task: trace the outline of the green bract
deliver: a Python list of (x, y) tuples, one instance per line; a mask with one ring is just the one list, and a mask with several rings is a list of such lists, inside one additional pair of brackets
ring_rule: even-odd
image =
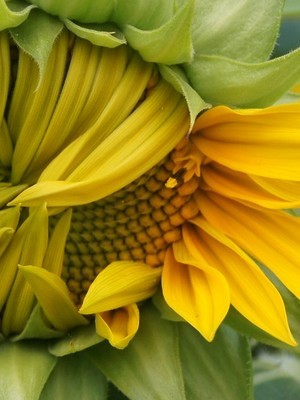
[[(26, 2), (15, 0), (0, 0), (0, 31), (9, 27), (18, 44), (35, 58), (42, 71), (53, 42), (64, 24), (70, 31), (98, 45), (109, 47), (114, 47), (127, 43), (141, 54), (145, 60), (165, 65), (179, 65), (181, 71), (185, 72), (191, 87), (187, 89), (187, 82), (182, 80), (182, 74), (175, 70), (163, 73), (165, 78), (184, 94), (189, 105), (192, 121), (196, 113), (207, 107), (206, 102), (213, 104), (225, 104), (241, 107), (258, 107), (270, 105), (277, 100), (298, 81), (300, 74), (300, 54), (297, 50), (275, 60), (269, 62), (278, 34), (284, 0), (267, 0), (263, 2), (255, 2), (248, 0), (230, 5), (224, 0), (217, 0), (213, 2), (209, 0), (168, 0), (100, 1), (88, 0), (84, 1), (38, 0)], [(36, 12), (35, 8), (50, 13)], [(50, 14), (59, 18), (50, 18)], [(64, 23), (60, 25), (58, 19)]]

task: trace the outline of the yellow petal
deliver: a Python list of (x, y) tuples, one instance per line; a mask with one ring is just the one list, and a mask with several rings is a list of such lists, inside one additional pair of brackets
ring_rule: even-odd
[[(20, 241), (22, 247), (17, 250), (18, 259), (13, 258), (14, 262), (27, 264), (32, 263), (39, 266), (42, 265), (48, 242), (48, 216), (45, 204), (41, 204), (38, 208), (31, 210), (30, 216), (27, 218), (28, 224), (26, 224), (23, 233), (23, 240)], [(18, 270), (8, 296), (4, 312), (2, 324), (3, 328), (3, 332), (7, 335), (11, 333), (18, 333), (22, 331), (26, 324), (35, 302), (34, 293), (20, 272)], [(13, 271), (17, 268), (14, 264)], [(3, 275), (7, 274), (5, 270)]]
[(80, 312), (83, 314), (90, 314), (103, 312), (118, 308), (147, 299), (152, 296), (155, 292), (161, 276), (161, 268), (153, 268), (143, 263), (130, 261), (121, 261), (112, 263), (102, 271), (98, 275), (91, 285), (84, 299)]
[[(11, 181), (14, 183), (19, 183), (24, 175), (26, 170), (32, 161), (43, 140), (46, 131), (51, 122), (60, 93), (66, 66), (69, 42), (67, 32), (63, 33), (53, 47), (59, 51), (52, 51), (48, 59), (44, 77), (41, 81), (37, 63), (27, 54), (20, 55), (20, 59), (25, 58), (30, 58), (26, 63), (31, 64), (29, 70), (29, 74), (35, 76), (35, 87), (26, 86), (26, 94), (22, 96), (22, 92), (18, 91), (18, 84), (22, 85), (21, 81), (28, 81), (23, 78), (27, 72), (22, 69), (22, 61), (20, 61), (17, 82), (14, 91), (14, 99), (9, 113), (11, 121), (13, 117), (17, 119), (22, 115), (21, 123), (16, 130), (13, 131), (13, 135), (17, 137), (14, 148), (11, 171)], [(54, 145), (62, 139), (63, 132), (72, 120), (70, 111), (68, 116), (56, 131), (60, 132), (48, 147), (48, 152), (51, 152)], [(74, 109), (76, 108), (70, 98), (69, 103)], [(82, 88), (86, 79), (80, 82)], [(86, 74), (85, 79), (90, 75)], [(13, 121), (12, 130), (15, 123)], [(80, 98), (77, 95), (76, 100)]]
[(19, 265), (19, 269), (29, 283), (37, 298), (47, 318), (55, 328), (61, 331), (67, 331), (75, 326), (88, 324), (88, 321), (83, 316), (79, 314), (75, 306), (71, 300), (66, 285), (60, 277), (42, 268), (29, 265), (25, 266)]
[(138, 308), (136, 304), (132, 304), (118, 309), (104, 312), (97, 314), (95, 319), (96, 325), (96, 332), (101, 336), (107, 339), (111, 345), (119, 349), (124, 349), (129, 343), (136, 333), (138, 329), (139, 325), (139, 312)]
[(45, 255), (43, 263), (43, 267), (48, 270), (57, 275), (60, 276), (62, 271), (64, 258), (65, 246), (70, 227), (72, 214), (72, 209), (69, 209), (64, 213), (55, 226), (52, 233)]
[[(36, 265), (41, 265), (43, 260), (48, 238), (48, 220), (47, 211), (44, 204), (34, 211), (30, 215), (17, 230), (1, 258), (0, 267), (0, 273), (1, 277), (0, 284), (0, 309), (5, 302), (13, 284), (17, 270), (17, 266), (20, 262), (27, 263), (36, 262)], [(23, 305), (16, 302), (12, 301), (12, 307), (18, 307)], [(12, 215), (15, 224), (18, 217), (18, 209), (16, 209), (17, 215)]]
[(183, 237), (189, 251), (197, 258), (199, 254), (207, 260), (207, 262), (222, 273), (226, 279), (230, 288), (231, 298), (231, 304), (246, 318), (254, 324), (278, 339), (291, 345), (295, 345), (296, 343), (289, 329), (284, 303), (279, 293), (275, 287), (267, 278), (253, 260), (228, 238), (220, 232), (213, 228), (207, 221), (200, 217), (193, 219), (193, 222), (198, 228), (193, 227), (189, 225), (184, 226)]
[(163, 295), (167, 303), (171, 308), (196, 329), (209, 341), (213, 340), (216, 331), (226, 315), (228, 311), (230, 303), (230, 295), (228, 286), (226, 281), (220, 272), (210, 267), (209, 265), (197, 260), (190, 255), (182, 242), (178, 242), (173, 245), (174, 249), (169, 248), (167, 252), (162, 274), (162, 285)]
[(0, 308), (1, 310), (6, 300), (9, 293), (15, 277), (19, 260), (29, 224), (28, 218), (21, 226), (13, 236), (6, 249), (3, 255), (1, 256), (0, 269), (1, 278), (0, 283)]
[(229, 237), (249, 254), (261, 262), (274, 272), (287, 288), (291, 290), (296, 296), (300, 298), (300, 236), (296, 233), (300, 231), (300, 220), (285, 213), (278, 211), (262, 211), (253, 209), (231, 200), (222, 197), (213, 193), (202, 194), (198, 193), (195, 198), (199, 208), (206, 219), (215, 227)]
[(265, 177), (300, 181), (300, 121), (299, 116), (300, 104), (283, 105), (256, 110), (234, 110), (221, 106), (208, 111), (200, 116), (193, 131), (200, 131), (200, 134), (193, 137), (193, 141), (202, 152), (211, 159), (234, 170)]
[(202, 168), (202, 177), (208, 188), (218, 193), (230, 198), (250, 202), (263, 207), (272, 209), (295, 208), (300, 206), (300, 182), (284, 181), (245, 175), (246, 174), (229, 169), (216, 163), (210, 163)]
[(5, 185), (7, 186), (1, 186), (0, 189), (0, 206), (1, 208), (5, 206), (9, 201), (13, 199), (18, 195), (29, 186), (26, 184), (14, 186), (10, 184)]
[(287, 206), (290, 208), (297, 208), (296, 204), (298, 204), (300, 196), (300, 182), (291, 181), (276, 179), (271, 179), (260, 177), (255, 176), (251, 176), (251, 179), (265, 190), (277, 197), (285, 200), (290, 203), (281, 208), (287, 208)]
[[(66, 181), (52, 179), (47, 170), (39, 182), (24, 191), (12, 201), (10, 205), (21, 203), (26, 206), (40, 203), (41, 199), (47, 199), (48, 206), (69, 206), (83, 204), (95, 201), (114, 192), (137, 178), (164, 158), (188, 131), (189, 125), (188, 111), (185, 102), (179, 95), (173, 94), (166, 105), (156, 104), (154, 118), (144, 120), (145, 116), (140, 110), (136, 117), (134, 113), (101, 144), (70, 175)], [(68, 157), (64, 156), (61, 161), (60, 168), (55, 168), (54, 172), (68, 165)], [(147, 99), (141, 107), (147, 107)], [(73, 149), (78, 143), (74, 142)], [(49, 167), (53, 168), (53, 162)], [(148, 113), (153, 112), (148, 109)], [(159, 101), (158, 97), (155, 102)]]
[(19, 220), (20, 214), (20, 207), (15, 207), (11, 208), (8, 208), (0, 211), (0, 258), (4, 252), (12, 239), (16, 229)]
[[(5, 119), (2, 119), (2, 121), (0, 125), (0, 164), (1, 164), (5, 167), (10, 167), (11, 165), (13, 154), (13, 146), (9, 131), (6, 123)], [(4, 97), (2, 93), (0, 102), (4, 101)], [(1, 105), (0, 103), (0, 113), (1, 117), (0, 118), (2, 118)], [(6, 76), (1, 74), (1, 76), (5, 77)], [(10, 57), (9, 55), (8, 58)]]

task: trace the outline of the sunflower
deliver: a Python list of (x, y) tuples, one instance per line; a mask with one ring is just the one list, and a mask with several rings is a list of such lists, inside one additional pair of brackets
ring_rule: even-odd
[[(300, 206), (299, 172), (300, 126), (298, 103), (272, 105), (297, 80), (296, 53), (278, 60), (264, 61), (248, 64), (246, 52), (241, 59), (225, 58), (222, 49), (214, 48), (208, 39), (198, 40), (198, 27), (192, 23), (187, 35), (181, 38), (184, 23), (193, 21), (193, 2), (180, 2), (173, 7), (166, 6), (162, 15), (139, 21), (148, 6), (140, 4), (135, 17), (130, 6), (89, 3), (85, 5), (37, 1), (37, 6), (1, 1), (0, 6), (4, 16), (0, 20), (0, 67), (1, 77), (0, 112), (0, 285), (1, 331), (5, 340), (66, 338), (75, 331), (92, 332), (92, 342), (86, 341), (84, 348), (106, 339), (114, 348), (123, 349), (135, 340), (140, 324), (140, 313), (147, 315), (150, 300), (162, 293), (164, 306), (173, 310), (176, 319), (189, 323), (207, 341), (212, 342), (231, 306), (252, 324), (278, 340), (292, 346), (297, 345), (289, 326), (283, 298), (274, 283), (275, 277), (299, 299), (299, 219), (288, 211)], [(286, 80), (271, 90), (268, 85), (275, 75), (282, 76), (288, 67), (292, 71)], [(206, 80), (210, 75), (210, 62), (216, 66), (215, 78), (221, 94), (216, 93), (215, 84), (209, 87)], [(219, 82), (219, 62), (227, 68), (223, 81)], [(230, 75), (233, 68), (242, 71), (234, 81)], [(193, 53), (193, 44), (197, 50), (206, 46), (214, 50)], [(239, 92), (239, 87), (250, 88), (248, 97)], [(170, 40), (160, 40), (172, 32), (175, 36)], [(201, 5), (196, 3), (197, 16), (202, 14)], [(260, 92), (262, 76), (267, 82)], [(180, 37), (180, 44), (174, 49), (173, 44)], [(247, 73), (255, 77), (246, 83)], [(259, 52), (267, 54), (270, 50), (266, 47)], [(219, 25), (214, 41), (221, 34)], [(41, 29), (40, 43), (35, 36)]]

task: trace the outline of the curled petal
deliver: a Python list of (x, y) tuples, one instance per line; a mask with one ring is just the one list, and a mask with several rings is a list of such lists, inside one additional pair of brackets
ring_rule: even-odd
[(209, 341), (213, 340), (216, 331), (226, 315), (230, 304), (230, 295), (228, 285), (222, 274), (208, 265), (196, 259), (190, 255), (182, 242), (178, 242), (173, 245), (174, 249), (169, 248), (166, 255), (162, 276), (162, 288), (164, 297), (169, 306), (196, 329)]
[(56, 329), (63, 331), (67, 331), (72, 328), (79, 325), (86, 325), (88, 322), (83, 316), (79, 314), (75, 306), (71, 300), (69, 294), (67, 287), (60, 277), (42, 268), (28, 265), (24, 266), (19, 265), (19, 269), (26, 278), (37, 298), (47, 318)]
[(130, 261), (121, 261), (112, 263), (102, 271), (98, 275), (91, 285), (86, 295), (80, 311), (83, 314), (89, 314), (98, 313), (111, 310), (144, 300), (152, 296), (156, 290), (158, 284), (160, 280), (161, 272), (161, 268), (153, 268), (143, 263)]
[(101, 336), (107, 339), (111, 345), (119, 349), (124, 349), (137, 332), (139, 325), (139, 312), (138, 308), (136, 304), (132, 304), (115, 310), (107, 311), (96, 314), (96, 332)]

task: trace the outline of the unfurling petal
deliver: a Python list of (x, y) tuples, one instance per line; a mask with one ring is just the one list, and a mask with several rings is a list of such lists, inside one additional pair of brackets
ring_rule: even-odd
[(42, 268), (28, 265), (24, 266), (19, 265), (19, 269), (26, 279), (36, 296), (49, 322), (57, 329), (61, 331), (67, 331), (72, 328), (79, 325), (86, 325), (88, 322), (83, 316), (79, 314), (75, 306), (71, 300), (66, 285), (60, 277)]
[(296, 344), (289, 328), (285, 309), (283, 301), (279, 293), (275, 287), (267, 278), (253, 260), (228, 238), (209, 224), (205, 219), (198, 217), (192, 221), (197, 227), (189, 225), (184, 226), (183, 237), (188, 249), (195, 258), (204, 257), (209, 264), (221, 272), (226, 279), (230, 288), (231, 298), (231, 303), (243, 316), (262, 329), (280, 340), (291, 345)]
[(98, 275), (91, 285), (86, 295), (80, 311), (83, 314), (89, 314), (98, 313), (115, 309), (144, 300), (152, 296), (156, 290), (161, 277), (161, 268), (153, 268), (139, 262), (127, 261), (114, 262), (109, 265), (102, 271)]
[(300, 182), (281, 180), (252, 176), (236, 171), (230, 169), (216, 163), (210, 163), (202, 169), (202, 177), (206, 185), (208, 190), (212, 190), (226, 197), (246, 202), (263, 207), (273, 209), (292, 208), (296, 208), (300, 206)]
[(239, 203), (225, 198), (213, 193), (207, 193), (205, 194), (196, 194), (195, 199), (204, 217), (215, 227), (229, 237), (249, 254), (261, 262), (274, 272), (287, 288), (291, 290), (297, 297), (300, 297), (300, 238), (297, 234), (300, 230), (300, 220), (285, 213), (280, 211), (266, 211), (256, 210), (245, 206)]
[(198, 120), (194, 128), (194, 132), (201, 131), (200, 135), (195, 134), (193, 141), (206, 156), (222, 165), (238, 171), (264, 177), (300, 181), (300, 104), (289, 104), (264, 109), (246, 110), (232, 110), (223, 106), (213, 108), (202, 115)]
[(177, 242), (167, 252), (163, 269), (162, 278), (162, 288), (164, 297), (169, 306), (196, 329), (209, 341), (213, 340), (216, 331), (226, 315), (228, 311), (230, 303), (230, 295), (228, 285), (222, 274), (217, 270), (191, 256), (182, 242)]
[(137, 332), (139, 325), (139, 312), (138, 308), (136, 304), (132, 304), (118, 309), (99, 313), (100, 314), (96, 314), (96, 332), (101, 336), (107, 339), (111, 345), (119, 349), (124, 349)]

